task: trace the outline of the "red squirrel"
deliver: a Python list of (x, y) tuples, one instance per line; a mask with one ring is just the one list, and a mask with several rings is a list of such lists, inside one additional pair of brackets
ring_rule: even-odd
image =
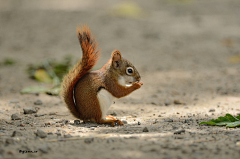
[(105, 116), (108, 110), (111, 105), (114, 98), (120, 98), (126, 96), (135, 90), (140, 88), (144, 84), (140, 80), (141, 78), (138, 72), (134, 66), (128, 61), (122, 57), (120, 51), (116, 50), (113, 51), (110, 59), (101, 69), (94, 71), (90, 71), (98, 61), (100, 54), (100, 49), (97, 49), (98, 44), (93, 36), (91, 36), (91, 32), (88, 26), (84, 26), (81, 28), (77, 26), (77, 33), (78, 37), (82, 50), (83, 56), (74, 67), (64, 78), (62, 84), (62, 90), (61, 94), (65, 103), (73, 116), (85, 122), (90, 121), (96, 122), (100, 124), (111, 124), (113, 127), (116, 121), (120, 125), (125, 125), (121, 121), (117, 119), (112, 116)]

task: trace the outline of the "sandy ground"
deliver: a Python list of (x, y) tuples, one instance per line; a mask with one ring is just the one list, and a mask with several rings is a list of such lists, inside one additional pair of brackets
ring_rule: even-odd
[[(240, 153), (240, 128), (215, 127), (203, 125), (199, 126), (198, 123), (230, 113), (236, 115), (240, 112), (239, 59), (240, 45), (240, 1), (236, 0), (140, 0), (136, 3), (132, 3), (134, 12), (126, 15), (117, 8), (125, 5), (119, 0), (114, 1), (104, 0), (100, 2), (96, 0), (82, 1), (39, 1), (15, 0), (4, 1), (0, 0), (0, 63), (6, 58), (14, 58), (17, 63), (12, 66), (0, 66), (0, 158), (120, 158), (138, 158), (191, 159), (209, 158), (214, 159), (239, 159)], [(101, 58), (96, 67), (101, 67), (110, 57), (112, 50), (119, 49), (124, 57), (133, 63), (142, 76), (143, 87), (125, 98), (115, 101), (108, 113), (126, 122), (125, 126), (118, 126), (98, 125), (94, 123), (74, 123), (74, 118), (69, 112), (60, 98), (43, 94), (20, 95), (20, 90), (27, 86), (42, 85), (29, 78), (26, 72), (27, 65), (37, 63), (47, 58), (60, 59), (69, 54), (80, 60), (81, 53), (75, 30), (77, 25), (86, 24), (87, 22), (102, 48)], [(39, 108), (39, 112), (32, 114), (23, 114), (23, 108)], [(47, 133), (47, 137), (41, 138), (36, 135), (38, 128)], [(11, 120), (11, 115), (15, 113), (19, 114), (21, 120)], [(38, 100), (42, 101), (42, 105), (36, 105)], [(11, 137), (14, 131), (19, 132)], [(25, 153), (19, 151), (30, 151)], [(39, 135), (44, 137), (44, 133)]]

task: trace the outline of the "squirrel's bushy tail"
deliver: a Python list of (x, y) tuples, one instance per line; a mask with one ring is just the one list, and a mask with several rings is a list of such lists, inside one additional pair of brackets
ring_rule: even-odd
[(98, 45), (94, 37), (91, 37), (91, 32), (89, 28), (86, 25), (81, 28), (77, 26), (77, 33), (78, 37), (82, 50), (83, 55), (81, 60), (76, 64), (72, 70), (70, 70), (68, 74), (63, 78), (61, 94), (62, 97), (68, 107), (70, 111), (76, 118), (80, 118), (80, 114), (75, 105), (73, 94), (74, 88), (76, 84), (79, 80), (81, 78), (96, 64), (99, 58), (100, 52), (100, 50), (96, 50), (96, 49)]

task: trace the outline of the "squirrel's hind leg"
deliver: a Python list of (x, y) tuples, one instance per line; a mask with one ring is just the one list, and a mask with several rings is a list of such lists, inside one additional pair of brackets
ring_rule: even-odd
[(111, 115), (105, 116), (106, 119), (118, 120), (116, 118)]
[(117, 121), (118, 125), (124, 125), (124, 123), (120, 120), (117, 119), (111, 115), (109, 115), (104, 118), (109, 119), (115, 120), (116, 123)]
[(114, 127), (115, 126), (115, 122), (117, 122), (119, 126), (120, 124), (120, 126), (124, 125), (121, 121), (113, 117), (112, 116), (108, 118), (108, 117), (107, 115), (106, 119), (101, 119), (99, 122), (99, 124), (110, 124)]

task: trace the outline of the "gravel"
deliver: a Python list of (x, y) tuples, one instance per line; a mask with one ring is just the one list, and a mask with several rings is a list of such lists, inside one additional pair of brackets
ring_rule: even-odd
[(46, 115), (44, 114), (35, 114), (35, 117), (40, 117)]
[(19, 103), (19, 100), (15, 99), (13, 99), (9, 101), (10, 104), (14, 104)]
[(38, 99), (38, 101), (37, 99), (34, 103), (34, 105), (42, 105), (44, 103), (42, 101)]
[(88, 144), (89, 144), (93, 142), (94, 140), (94, 138), (87, 138), (83, 141)]
[(165, 119), (164, 122), (173, 122), (173, 119)]
[(185, 133), (185, 130), (183, 128), (182, 130), (178, 130), (174, 132), (174, 134), (178, 134)]
[(46, 138), (47, 136), (47, 132), (46, 134), (43, 130), (39, 129), (38, 129), (36, 133), (37, 136), (41, 138)]
[(111, 114), (110, 112), (110, 115), (115, 116), (117, 116), (117, 114), (114, 110)]
[[(239, 128), (231, 128), (203, 125), (199, 126), (196, 122), (208, 121), (228, 113), (236, 115), (239, 111), (240, 106), (239, 64), (240, 41), (239, 36), (239, 0), (233, 0), (203, 1), (192, 1), (188, 3), (181, 1), (149, 1), (140, 0), (132, 3), (140, 9), (140, 19), (126, 15), (119, 17), (110, 13), (113, 7), (123, 7), (121, 1), (115, 1), (109, 4), (104, 1), (97, 3), (85, 3), (68, 8), (61, 2), (57, 2), (62, 6), (54, 5), (54, 11), (48, 5), (46, 9), (40, 2), (32, 3), (25, 1), (14, 3), (5, 2), (1, 1), (0, 18), (1, 25), (0, 52), (2, 58), (0, 62), (0, 97), (0, 131), (0, 146), (0, 157), (5, 158), (73, 158), (112, 158), (140, 158), (189, 159), (223, 159), (227, 158), (238, 159), (240, 154), (239, 133)], [(127, 120), (128, 125), (112, 127), (106, 124), (94, 124), (99, 127), (90, 131), (92, 123), (82, 123), (76, 126), (69, 124), (56, 128), (56, 124), (52, 125), (44, 125), (47, 121), (56, 122), (51, 119), (68, 119), (72, 124), (75, 119), (59, 96), (50, 96), (40, 92), (38, 97), (34, 94), (19, 94), (21, 88), (33, 85), (48, 86), (48, 84), (38, 84), (30, 79), (23, 72), (29, 64), (35, 64), (45, 57), (57, 58), (57, 60), (69, 53), (75, 56), (82, 56), (81, 51), (76, 55), (77, 38), (74, 30), (77, 24), (84, 21), (89, 22), (89, 26), (103, 49), (102, 57), (96, 67), (99, 67), (109, 59), (112, 47), (122, 50), (123, 57), (133, 62), (142, 77), (144, 85), (130, 95), (119, 100), (111, 106), (109, 112), (115, 110), (120, 119)], [(37, 107), (33, 102), (41, 99), (41, 112), (47, 115), (36, 118), (33, 113), (25, 115), (21, 113), (24, 107)], [(55, 134), (43, 139), (33, 134), (38, 129)], [(16, 65), (8, 66), (3, 66), (2, 62), (8, 55), (16, 60)], [(18, 149), (26, 150), (25, 145), (32, 150), (37, 150), (37, 153), (31, 153), (19, 154)], [(11, 114), (18, 113), (22, 120), (11, 120)], [(24, 135), (21, 137), (11, 137), (14, 131), (19, 131)], [(188, 105), (179, 105), (173, 104), (175, 98)], [(80, 138), (66, 138), (62, 136), (69, 133)], [(9, 99), (17, 99), (19, 103), (9, 103)], [(186, 133), (177, 134), (173, 133), (183, 129)], [(174, 122), (164, 122), (165, 119), (174, 119)], [(57, 137), (56, 133), (58, 128), (61, 136)], [(192, 113), (191, 122), (187, 113)], [(143, 132), (144, 127), (148, 128), (149, 132)], [(215, 108), (215, 112), (209, 112), (210, 108)], [(88, 142), (85, 138), (95, 138)], [(154, 105), (161, 102), (164, 106)], [(6, 143), (8, 137), (13, 139)], [(74, 58), (72, 62), (74, 63), (78, 60)], [(223, 96), (222, 92), (229, 92)], [(97, 13), (102, 9), (102, 14)], [(234, 58), (235, 63), (230, 62)], [(158, 117), (159, 113), (163, 117)], [(154, 123), (157, 118), (158, 122)], [(24, 126), (25, 122), (29, 123)]]
[(35, 108), (27, 107), (29, 108), (23, 108), (24, 114), (29, 114), (36, 113), (37, 112)]
[(180, 105), (185, 103), (179, 100), (177, 100), (175, 99), (173, 103), (177, 105)]
[(50, 149), (50, 147), (46, 144), (44, 144), (40, 146), (39, 149), (42, 153), (48, 153)]
[(80, 125), (80, 120), (74, 120), (74, 125)]
[(21, 120), (21, 118), (19, 114), (15, 113), (16, 114), (12, 114), (11, 117), (12, 120)]
[(143, 132), (149, 132), (148, 128), (146, 127), (144, 127)]
[(59, 132), (54, 133), (58, 136), (61, 136), (61, 133)]
[(126, 120), (123, 120), (121, 121), (125, 124), (129, 124), (128, 123)]
[(21, 132), (19, 131), (14, 131), (11, 136), (12, 137), (14, 137), (23, 136)]
[(169, 106), (171, 103), (169, 99), (165, 99), (164, 104), (166, 105), (164, 106)]
[(71, 138), (73, 136), (70, 134), (66, 134), (65, 133), (64, 138)]
[(215, 112), (215, 110), (216, 109), (213, 108), (209, 109), (209, 112)]
[(14, 142), (15, 141), (11, 138), (7, 138), (5, 142), (7, 144), (13, 144)]

